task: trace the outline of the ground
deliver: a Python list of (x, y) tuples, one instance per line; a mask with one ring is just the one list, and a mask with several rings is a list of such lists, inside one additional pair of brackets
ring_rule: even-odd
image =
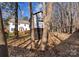
[(47, 45), (51, 45), (47, 47), (46, 51), (43, 52), (38, 50), (29, 50), (31, 47), (31, 41), (29, 37), (27, 38), (29, 39), (23, 39), (19, 40), (21, 39), (17, 40), (14, 40), (8, 41), (8, 45), (9, 49), (8, 48), (9, 54), (9, 56), (12, 57), (14, 56), (19, 57), (35, 57), (33, 56), (40, 57), (56, 57), (54, 56), (59, 57), (67, 57), (71, 56), (74, 57), (72, 56), (76, 57), (79, 56), (79, 32), (77, 31), (71, 34), (63, 33), (57, 33), (57, 32), (53, 34), (52, 32), (50, 35), (51, 36), (49, 40), (48, 39), (49, 44)]

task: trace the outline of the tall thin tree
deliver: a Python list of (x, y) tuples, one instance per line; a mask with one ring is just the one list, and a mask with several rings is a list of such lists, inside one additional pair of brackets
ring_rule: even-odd
[(0, 6), (0, 22), (1, 26), (0, 37), (0, 56), (3, 57), (8, 57), (8, 52), (7, 41), (5, 35), (3, 23), (2, 13), (1, 8)]
[(72, 26), (73, 28), (73, 18), (72, 14), (73, 10), (72, 5), (73, 7), (73, 2), (71, 2), (70, 5), (70, 32), (71, 34), (73, 30)]
[[(43, 28), (44, 26), (43, 30), (43, 34), (41, 42), (41, 50), (44, 51), (46, 49), (48, 37), (48, 27), (50, 27), (49, 23), (51, 19), (52, 13), (52, 3), (50, 2), (48, 2), (46, 7), (45, 3), (43, 4), (44, 8), (43, 12), (44, 14), (44, 16), (43, 23), (44, 21)], [(45, 13), (45, 8), (47, 8), (46, 12), (46, 16)]]
[(31, 45), (32, 49), (35, 49), (35, 41), (34, 28), (34, 22), (32, 9), (32, 2), (29, 3), (30, 11), (30, 32), (31, 30), (30, 34), (31, 34), (32, 46)]
[(15, 5), (15, 36), (17, 40), (18, 37), (18, 2), (16, 2)]

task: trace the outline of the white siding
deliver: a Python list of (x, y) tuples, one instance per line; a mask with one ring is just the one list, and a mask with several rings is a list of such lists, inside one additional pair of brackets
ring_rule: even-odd
[(36, 15), (33, 16), (34, 20), (34, 27), (37, 28), (36, 16)]
[[(36, 15), (33, 16), (34, 20), (34, 27), (37, 28), (38, 28), (37, 25), (37, 21), (39, 25), (39, 28), (43, 28), (43, 22), (39, 22), (36, 17)], [(37, 15), (40, 19), (38, 20), (44, 20), (42, 18), (42, 16), (43, 18), (42, 13), (38, 13)]]
[(11, 29), (16, 27), (12, 24), (14, 23), (10, 23), (9, 26), (9, 31), (12, 32), (13, 32)]
[[(42, 13), (38, 13), (37, 16), (40, 18), (37, 20), (36, 16), (37, 15), (33, 15), (34, 21), (34, 27), (36, 28), (38, 28), (39, 27), (39, 28), (43, 28), (44, 26), (43, 27), (43, 22), (41, 22), (41, 20), (43, 20), (42, 16), (43, 17)], [(23, 27), (25, 32), (25, 30), (30, 30), (29, 25), (30, 24), (26, 24), (26, 27), (25, 24), (19, 24), (18, 27), (18, 31), (20, 27)], [(15, 25), (12, 23), (10, 23), (9, 26), (10, 32), (14, 32), (10, 29), (15, 28)], [(37, 21), (38, 23), (40, 25), (37, 27)], [(14, 20), (13, 18), (12, 20)], [(39, 20), (40, 20), (40, 21), (39, 21)]]
[[(25, 30), (30, 30), (29, 25), (29, 24), (24, 25), (26, 24), (19, 24), (18, 27), (18, 31), (20, 27), (23, 27), (25, 32)], [(12, 30), (13, 27), (14, 30), (15, 26), (12, 22), (11, 24), (10, 22), (9, 27), (10, 32), (14, 32)]]

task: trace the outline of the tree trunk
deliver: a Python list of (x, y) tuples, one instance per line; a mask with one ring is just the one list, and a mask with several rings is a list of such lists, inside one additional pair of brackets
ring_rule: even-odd
[(74, 3), (70, 3), (70, 33), (72, 33), (72, 29), (73, 23), (73, 19), (72, 16), (73, 18), (72, 13), (73, 9), (72, 8), (72, 4)]
[(71, 13), (71, 17), (70, 28), (70, 33), (72, 33), (72, 28), (73, 30), (72, 26), (73, 28), (73, 20), (72, 15)]
[[(50, 27), (49, 23), (51, 19), (52, 9), (52, 3), (47, 3), (47, 12), (46, 10), (47, 15), (45, 15), (44, 11), (45, 13), (45, 9), (43, 12), (44, 16), (43, 23), (44, 21), (43, 28), (44, 26), (43, 30), (43, 34), (41, 42), (41, 50), (44, 51), (46, 49), (48, 37), (48, 27)], [(44, 6), (43, 4), (44, 8), (46, 7), (44, 2)]]
[(18, 2), (16, 2), (15, 7), (15, 38), (18, 39)]
[(1, 26), (0, 37), (0, 57), (8, 57), (8, 52), (7, 41), (5, 35), (3, 23), (2, 15), (1, 8), (0, 9), (0, 22)]
[(31, 36), (32, 44), (32, 49), (35, 49), (35, 42), (34, 29), (34, 20), (32, 12), (32, 3), (30, 1), (29, 5), (30, 9), (30, 26), (31, 34), (30, 32)]

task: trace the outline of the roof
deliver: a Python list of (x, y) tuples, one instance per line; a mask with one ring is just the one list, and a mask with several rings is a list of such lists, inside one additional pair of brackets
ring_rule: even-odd
[(43, 11), (40, 11), (33, 14), (34, 15), (35, 15), (39, 13), (43, 13)]
[[(19, 18), (18, 23), (19, 24), (30, 24), (29, 20), (20, 20)], [(9, 23), (10, 22), (15, 23), (15, 19), (10, 19)]]

